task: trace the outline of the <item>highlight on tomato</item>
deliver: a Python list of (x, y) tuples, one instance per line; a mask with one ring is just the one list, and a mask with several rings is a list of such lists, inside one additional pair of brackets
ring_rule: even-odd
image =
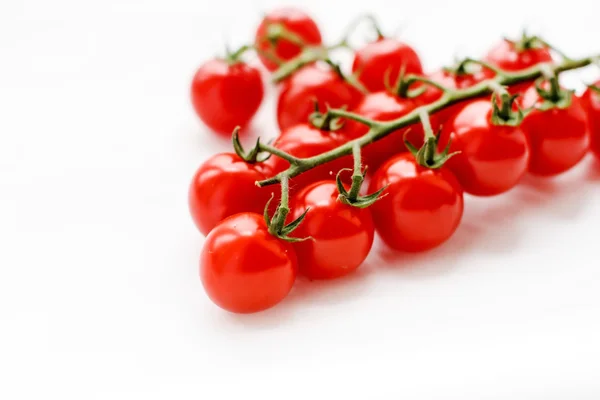
[(263, 83), (259, 70), (243, 62), (240, 57), (248, 48), (243, 46), (240, 50), (222, 59), (213, 59), (203, 64), (194, 75), (191, 86), (191, 99), (193, 107), (196, 113), (205, 124), (215, 132), (229, 137), (236, 126), (246, 127), (258, 110), (263, 98)]
[(582, 160), (589, 148), (589, 136), (587, 114), (581, 99), (575, 96), (573, 92), (560, 87), (558, 79), (555, 75), (549, 80), (541, 80), (525, 92), (522, 102), (524, 109), (531, 109), (521, 125), (528, 139), (530, 150), (529, 172), (536, 175), (551, 176), (562, 173), (572, 168)]
[(320, 31), (315, 21), (308, 15), (301, 10), (291, 7), (285, 7), (273, 10), (264, 17), (256, 31), (255, 40), (255, 46), (259, 50), (258, 54), (261, 61), (269, 71), (273, 71), (278, 68), (280, 63), (291, 59), (299, 55), (305, 46), (317, 46), (321, 44), (322, 40)]

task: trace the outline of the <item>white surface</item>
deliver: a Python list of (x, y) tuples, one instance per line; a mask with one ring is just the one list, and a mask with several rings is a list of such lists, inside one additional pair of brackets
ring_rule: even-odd
[[(300, 282), (287, 301), (269, 312), (248, 316), (229, 315), (209, 303), (197, 276), (197, 259), (203, 241), (188, 218), (186, 199), (188, 181), (198, 164), (214, 152), (226, 150), (229, 143), (212, 138), (193, 115), (188, 100), (188, 83), (197, 65), (222, 50), (224, 36), (235, 45), (251, 37), (259, 16), (278, 1), (151, 1), (111, 0), (102, 2), (22, 0), (0, 4), (0, 398), (5, 399), (283, 399), (600, 399), (600, 264), (598, 260), (598, 227), (600, 223), (600, 164), (590, 159), (560, 179), (538, 183), (533, 178), (509, 194), (492, 199), (468, 200), (464, 222), (450, 242), (435, 251), (418, 255), (391, 255), (379, 247), (359, 273), (348, 279), (329, 283)], [(526, 23), (575, 56), (599, 51), (598, 1), (506, 1), (493, 12), (491, 2), (379, 1), (348, 3), (318, 0), (300, 2), (320, 20), (326, 38), (334, 40), (350, 18), (367, 9), (381, 16), (388, 32), (402, 24), (404, 39), (418, 48), (429, 70), (450, 61), (455, 53), (477, 56), (502, 35), (516, 35)], [(256, 130), (274, 134), (273, 102), (268, 102), (255, 122)], [(579, 83), (581, 75), (573, 75), (570, 82)], [(510, 10), (519, 4), (523, 13)]]

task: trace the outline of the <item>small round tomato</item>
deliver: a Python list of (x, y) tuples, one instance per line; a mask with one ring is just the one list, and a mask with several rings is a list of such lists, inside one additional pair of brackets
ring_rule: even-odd
[(225, 153), (215, 155), (202, 164), (195, 174), (189, 189), (189, 206), (192, 217), (196, 225), (202, 234), (207, 235), (220, 221), (234, 214), (242, 212), (251, 212), (262, 213), (266, 203), (275, 189), (268, 187), (260, 188), (255, 185), (256, 181), (265, 179), (272, 176), (266, 163), (249, 164), (235, 154)]
[(396, 250), (412, 252), (424, 251), (435, 247), (448, 240), (458, 227), (462, 217), (464, 205), (462, 189), (454, 175), (444, 167), (437, 169), (431, 169), (419, 166), (411, 153), (404, 153), (389, 160), (374, 174), (369, 191), (373, 192), (387, 186), (385, 195), (370, 207), (375, 224), (376, 231), (387, 245)]
[[(571, 104), (565, 108), (553, 107), (546, 110), (536, 109), (527, 115), (522, 124), (522, 128), (529, 141), (530, 151), (529, 172), (535, 175), (550, 176), (564, 172), (575, 166), (587, 153), (589, 146), (589, 137), (587, 115), (581, 100), (576, 95), (571, 95)], [(539, 95), (534, 86), (525, 92), (522, 102), (524, 108), (539, 107), (544, 101)]]
[[(492, 48), (484, 58), (485, 61), (503, 70), (511, 72), (518, 72), (529, 68), (541, 63), (552, 62), (552, 56), (548, 48), (534, 43), (530, 43), (529, 38), (525, 38), (519, 42), (516, 42), (504, 39)], [(510, 87), (511, 93), (518, 93), (528, 88), (531, 82), (524, 82)]]
[(484, 196), (490, 196), (502, 193), (514, 187), (526, 172), (529, 159), (529, 150), (526, 136), (521, 128), (507, 125), (493, 125), (492, 120), (492, 103), (486, 99), (479, 99), (466, 105), (444, 125), (440, 140), (440, 148), (444, 148), (449, 138), (452, 142), (450, 152), (461, 151), (445, 164), (454, 174), (461, 184), (465, 192), (475, 195)]
[[(363, 155), (366, 164), (372, 172), (373, 172), (388, 159), (396, 154), (407, 151), (403, 140), (404, 134), (408, 131), (408, 139), (415, 147), (420, 147), (424, 140), (423, 130), (421, 124), (414, 124), (407, 128), (403, 128), (393, 132), (382, 139), (368, 145), (364, 148)], [(367, 94), (352, 112), (374, 120), (379, 121), (390, 121), (404, 116), (412, 111), (416, 108), (417, 104), (413, 99), (398, 97), (384, 91)], [(347, 131), (351, 137), (359, 137), (367, 133), (368, 127), (360, 123), (352, 121), (347, 121), (348, 126)]]
[(372, 246), (374, 235), (374, 229), (372, 217), (368, 208), (358, 208), (344, 204), (338, 200), (338, 191), (335, 181), (320, 181), (307, 187), (297, 194), (293, 200), (293, 208), (292, 213), (293, 219), (300, 217), (305, 210), (310, 208), (305, 218), (294, 232), (297, 237), (313, 237), (309, 240), (293, 243), (298, 259), (299, 271), (310, 279), (328, 279), (340, 277), (356, 270), (366, 258)]
[[(255, 45), (261, 52), (268, 53), (273, 50), (276, 57), (282, 61), (286, 61), (291, 59), (298, 55), (302, 50), (302, 46), (299, 44), (284, 38), (279, 38), (273, 46), (269, 39), (269, 27), (273, 28), (282, 27), (288, 32), (295, 36), (306, 45), (317, 46), (321, 44), (322, 40), (319, 29), (315, 21), (302, 11), (291, 7), (275, 9), (267, 14), (261, 22), (256, 32)], [(259, 57), (266, 68), (272, 71), (278, 68), (278, 64), (259, 52)]]
[(277, 118), (280, 130), (284, 130), (297, 124), (308, 122), (308, 118), (314, 111), (314, 103), (318, 100), (319, 110), (326, 110), (328, 106), (332, 108), (345, 107), (352, 108), (359, 101), (362, 95), (358, 90), (349, 84), (334, 70), (316, 65), (309, 65), (301, 69), (284, 82), (278, 99)]
[(400, 72), (403, 66), (406, 74), (417, 74), (419, 75), (423, 73), (421, 62), (416, 52), (409, 46), (395, 39), (383, 37), (375, 41), (368, 44), (356, 52), (352, 68), (353, 73), (358, 74), (359, 79), (368, 90), (372, 92), (385, 90), (385, 76), (389, 73), (389, 80), (392, 85), (398, 78)]
[(210, 128), (229, 137), (236, 126), (245, 127), (259, 109), (263, 96), (263, 84), (260, 73), (257, 69), (242, 62), (229, 62), (220, 59), (216, 59), (203, 64), (194, 76), (191, 87), (191, 98), (194, 109), (203, 122)]
[[(458, 89), (460, 90), (469, 88), (489, 78), (488, 74), (482, 68), (478, 68), (474, 72), (470, 73), (458, 74), (454, 71), (445, 69), (441, 69), (429, 75), (428, 78), (450, 89)], [(468, 101), (464, 101), (446, 108), (438, 112), (433, 115), (432, 125), (434, 132), (448, 120), (452, 116), (458, 112)], [(438, 100), (442, 97), (443, 93), (439, 88), (431, 85), (427, 85), (426, 91), (415, 99), (421, 105), (426, 105), (434, 102)], [(437, 124), (437, 126), (433, 124), (434, 120)]]
[[(316, 156), (328, 151), (333, 150), (341, 144), (341, 140), (337, 133), (332, 131), (324, 131), (317, 128), (308, 123), (296, 125), (284, 131), (275, 141), (274, 146), (279, 149), (297, 158), (306, 158)], [(342, 157), (304, 172), (290, 180), (290, 191), (295, 192), (304, 187), (312, 183), (322, 180), (334, 179), (340, 168), (352, 168), (352, 161), (351, 157)], [(277, 156), (272, 156), (265, 162), (274, 174), (281, 172), (290, 166), (289, 162)]]
[[(588, 88), (582, 98), (584, 104), (587, 111), (590, 135), (590, 148), (594, 154), (600, 158), (600, 89), (596, 90)], [(594, 85), (595, 88), (600, 88), (600, 81), (597, 81)]]
[(251, 213), (240, 213), (227, 218), (214, 228), (206, 239), (201, 253), (200, 264), (200, 277), (207, 294), (213, 302), (223, 309), (236, 313), (251, 313), (261, 311), (272, 307), (283, 300), (292, 288), (297, 274), (297, 258), (292, 245), (270, 234), (262, 215)]

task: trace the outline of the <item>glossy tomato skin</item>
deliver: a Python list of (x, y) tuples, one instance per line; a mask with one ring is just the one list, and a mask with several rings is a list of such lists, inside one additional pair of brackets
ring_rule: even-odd
[(223, 153), (212, 157), (202, 164), (193, 177), (188, 194), (189, 206), (192, 218), (198, 228), (203, 235), (207, 235), (220, 221), (234, 214), (242, 212), (251, 212), (262, 213), (264, 208), (275, 188), (270, 187), (258, 188), (254, 182), (258, 180), (263, 180), (271, 176), (270, 170), (265, 163), (248, 164), (235, 154)]
[[(588, 88), (582, 97), (582, 101), (587, 111), (590, 136), (590, 148), (595, 155), (600, 158), (600, 94)], [(600, 80), (595, 83), (595, 87), (600, 87)]]
[[(529, 172), (535, 175), (546, 176), (553, 176), (569, 170), (582, 160), (589, 148), (589, 136), (587, 115), (581, 100), (573, 94), (571, 105), (564, 109), (554, 108), (544, 111), (536, 109), (526, 116), (522, 124), (522, 129), (526, 134), (529, 141), (530, 151)], [(523, 100), (524, 108), (539, 106), (543, 101), (539, 96), (534, 86), (533, 87), (526, 91)]]
[(278, 124), (281, 131), (298, 124), (308, 122), (308, 118), (314, 111), (314, 100), (318, 101), (319, 109), (325, 111), (328, 107), (337, 108), (345, 106), (350, 109), (361, 99), (362, 95), (358, 90), (347, 83), (334, 71), (330, 68), (326, 68), (318, 65), (309, 65), (301, 69), (283, 83), (281, 91), (278, 98), (277, 115)]
[(480, 196), (492, 196), (508, 191), (516, 185), (527, 171), (529, 159), (529, 148), (526, 136), (521, 127), (501, 126), (493, 125), (491, 121), (492, 109), (491, 102), (485, 98), (468, 104), (446, 123), (443, 128), (440, 140), (440, 148), (446, 147), (448, 139), (452, 140), (450, 152), (461, 151), (445, 164), (455, 175), (465, 192)]
[(293, 248), (290, 244), (271, 235), (262, 216), (254, 213), (240, 213), (227, 218), (214, 228), (206, 239), (201, 253), (200, 264), (200, 277), (207, 294), (215, 304), (228, 311), (235, 313), (253, 313), (271, 308), (285, 298), (293, 286), (297, 273), (297, 259)]
[[(402, 128), (377, 141), (370, 144), (363, 148), (364, 162), (373, 173), (377, 168), (394, 155), (407, 151), (403, 138), (405, 133), (408, 131), (408, 139), (415, 147), (420, 147), (424, 140), (424, 135), (422, 127), (419, 123), (406, 128)], [(384, 91), (367, 94), (352, 112), (377, 121), (390, 121), (404, 116), (414, 110), (418, 105), (414, 100), (400, 98)], [(366, 126), (357, 122), (347, 121), (349, 135), (354, 138), (359, 137), (367, 133), (368, 129)]]
[(236, 126), (246, 127), (259, 108), (263, 97), (263, 83), (259, 71), (255, 68), (241, 62), (230, 65), (224, 60), (215, 59), (202, 65), (194, 76), (191, 87), (191, 98), (194, 109), (202, 121), (214, 131), (229, 137)]
[[(320, 45), (322, 41), (320, 30), (314, 20), (309, 16), (300, 10), (292, 7), (284, 7), (269, 12), (260, 23), (255, 36), (255, 45), (263, 52), (273, 51), (271, 45), (266, 38), (268, 26), (271, 24), (280, 24), (303, 40), (307, 45), (316, 46)], [(279, 39), (275, 46), (275, 53), (277, 57), (283, 61), (289, 60), (300, 54), (302, 47), (286, 39)], [(277, 69), (278, 65), (267, 57), (259, 53), (259, 58), (268, 70), (273, 71)]]
[(315, 240), (307, 240), (293, 244), (297, 254), (300, 273), (311, 279), (331, 279), (343, 276), (356, 270), (366, 258), (372, 246), (374, 237), (374, 224), (368, 207), (362, 209), (346, 205), (338, 200), (338, 190), (334, 181), (321, 181), (308, 186), (296, 195), (293, 201), (293, 207), (292, 214), (294, 219), (300, 216), (306, 209), (310, 208), (304, 220), (294, 232), (295, 237), (311, 237)]
[(364, 47), (356, 52), (352, 68), (353, 73), (357, 73), (360, 80), (367, 89), (372, 92), (386, 90), (384, 78), (389, 68), (389, 73), (390, 83), (393, 85), (396, 81), (403, 65), (405, 69), (406, 74), (417, 74), (419, 75), (423, 73), (421, 62), (416, 52), (409, 46), (393, 38), (385, 38), (385, 37), (368, 44)]
[[(537, 47), (519, 51), (513, 42), (503, 39), (488, 52), (483, 60), (508, 72), (516, 72), (524, 70), (534, 66), (540, 63), (552, 62), (552, 56), (548, 48), (542, 47)], [(531, 83), (529, 82), (524, 82), (510, 87), (509, 90), (512, 93), (517, 93), (527, 89)]]
[(435, 170), (419, 166), (410, 152), (391, 158), (374, 175), (369, 188), (370, 193), (388, 185), (386, 191), (387, 195), (376, 202), (370, 207), (377, 232), (386, 244), (393, 249), (410, 252), (424, 251), (436, 247), (449, 239), (458, 227), (461, 221), (464, 207), (463, 190), (454, 175), (444, 167)]
[[(274, 146), (298, 158), (306, 158), (315, 156), (334, 149), (342, 143), (339, 135), (335, 132), (320, 130), (307, 123), (296, 125), (284, 131), (274, 142)], [(322, 180), (335, 179), (336, 175), (341, 168), (352, 168), (352, 159), (349, 157), (343, 157), (318, 166), (310, 170), (306, 171), (290, 180), (290, 192), (294, 193), (312, 183)], [(288, 162), (281, 158), (272, 156), (265, 162), (268, 166), (273, 175), (283, 171), (290, 166)]]
[[(489, 71), (482, 69), (474, 73), (458, 75), (448, 70), (441, 69), (428, 75), (428, 78), (450, 89), (467, 89), (485, 80), (490, 78)], [(464, 101), (446, 108), (434, 114), (431, 121), (435, 131), (467, 104), (471, 101)], [(433, 86), (428, 85), (424, 93), (415, 99), (419, 105), (426, 105), (434, 102), (440, 99), (443, 94), (441, 90)]]

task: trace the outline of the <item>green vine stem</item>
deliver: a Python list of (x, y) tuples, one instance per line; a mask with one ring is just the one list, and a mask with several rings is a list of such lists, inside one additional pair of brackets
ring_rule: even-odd
[[(469, 88), (460, 90), (447, 90), (440, 99), (430, 104), (420, 107), (408, 114), (398, 119), (384, 122), (375, 121), (341, 109), (333, 109), (328, 111), (335, 117), (347, 118), (363, 124), (369, 127), (369, 131), (361, 137), (348, 142), (332, 150), (313, 157), (295, 159), (288, 169), (268, 179), (255, 183), (260, 187), (281, 182), (282, 178), (292, 178), (319, 165), (326, 163), (352, 153), (353, 148), (357, 143), (361, 148), (373, 142), (382, 138), (399, 129), (419, 122), (421, 113), (425, 111), (430, 115), (459, 102), (475, 98), (492, 93), (500, 86), (507, 86), (526, 81), (531, 81), (543, 76), (542, 69), (547, 67), (537, 66), (518, 72), (501, 71), (495, 78), (487, 80)], [(590, 65), (600, 56), (596, 56), (577, 59), (568, 59), (549, 67), (555, 75), (565, 71), (577, 69)], [(273, 147), (259, 143), (260, 150), (282, 156), (273, 152)]]

